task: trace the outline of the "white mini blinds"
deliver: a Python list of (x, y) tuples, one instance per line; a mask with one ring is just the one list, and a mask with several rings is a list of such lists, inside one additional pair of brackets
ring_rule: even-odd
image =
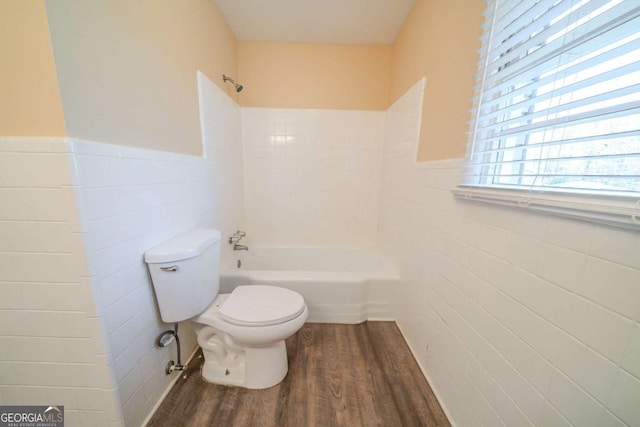
[[(471, 128), (467, 157), (466, 181), (454, 193), (470, 198), (527, 205), (574, 216), (594, 216), (599, 220), (630, 225), (640, 225), (640, 113), (640, 0), (488, 0)], [(599, 212), (593, 215), (583, 211)]]

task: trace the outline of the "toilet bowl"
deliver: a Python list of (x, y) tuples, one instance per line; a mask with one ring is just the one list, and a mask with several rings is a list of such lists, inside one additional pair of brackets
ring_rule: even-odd
[(217, 231), (205, 229), (190, 232), (154, 247), (145, 253), (145, 260), (148, 264), (162, 319), (169, 324), (190, 320), (197, 334), (198, 343), (202, 348), (205, 361), (202, 370), (204, 380), (218, 384), (238, 386), (253, 389), (267, 388), (278, 384), (286, 376), (288, 369), (285, 340), (301, 328), (308, 317), (308, 310), (302, 296), (291, 290), (272, 286), (254, 285), (239, 286), (229, 294), (218, 294), (220, 277), (219, 270), (221, 234)]
[(203, 350), (205, 360), (202, 370), (202, 377), (208, 381), (218, 384), (240, 386), (253, 389), (267, 388), (277, 384), (283, 380), (288, 370), (285, 341), (284, 340), (300, 329), (308, 317), (308, 310), (301, 296), (293, 291), (277, 287), (249, 285), (237, 287), (231, 294), (220, 294), (204, 312), (192, 320), (199, 344)]

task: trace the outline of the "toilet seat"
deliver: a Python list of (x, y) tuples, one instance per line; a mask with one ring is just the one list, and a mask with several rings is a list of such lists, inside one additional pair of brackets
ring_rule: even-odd
[(297, 293), (284, 288), (261, 285), (248, 285), (236, 287), (219, 307), (219, 314), (226, 322), (240, 326), (268, 326), (284, 323), (301, 315), (305, 309), (305, 305), (303, 297)]

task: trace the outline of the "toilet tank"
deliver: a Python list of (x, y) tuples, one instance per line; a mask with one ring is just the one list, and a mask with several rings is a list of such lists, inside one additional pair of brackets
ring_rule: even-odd
[(219, 231), (210, 229), (197, 229), (176, 237), (149, 250), (145, 254), (145, 261), (148, 265), (162, 319), (165, 323), (175, 323), (189, 319), (201, 313), (213, 302), (219, 291), (220, 261), (220, 249), (221, 235)]

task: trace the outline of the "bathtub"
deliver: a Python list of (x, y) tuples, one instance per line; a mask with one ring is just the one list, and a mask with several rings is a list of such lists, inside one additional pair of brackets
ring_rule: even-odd
[(234, 257), (222, 263), (221, 274), (221, 292), (229, 292), (239, 285), (248, 284), (258, 284), (279, 286), (296, 291), (304, 297), (310, 312), (309, 322), (335, 323), (359, 323), (369, 320), (392, 320), (390, 313), (390, 294), (398, 279), (396, 272), (382, 257), (373, 251), (359, 249), (311, 248), (287, 248), (255, 247), (251, 246), (249, 251), (239, 251), (234, 253)]

